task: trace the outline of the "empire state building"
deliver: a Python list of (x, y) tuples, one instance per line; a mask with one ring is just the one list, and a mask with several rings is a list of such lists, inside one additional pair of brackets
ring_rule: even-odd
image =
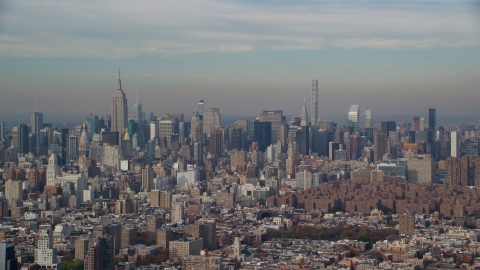
[(111, 121), (111, 127), (110, 131), (117, 131), (120, 137), (124, 133), (127, 126), (128, 113), (127, 100), (124, 92), (122, 89), (120, 75), (120, 71), (119, 69), (118, 89), (113, 96), (112, 102)]

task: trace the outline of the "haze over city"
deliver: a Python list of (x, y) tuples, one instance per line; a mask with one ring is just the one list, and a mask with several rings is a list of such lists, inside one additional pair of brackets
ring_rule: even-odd
[(117, 69), (121, 65), (123, 86), (130, 106), (134, 103), (137, 90), (139, 102), (143, 102), (144, 111), (159, 114), (175, 112), (191, 115), (199, 99), (204, 99), (207, 107), (219, 107), (224, 115), (256, 116), (264, 109), (281, 109), (288, 115), (299, 114), (304, 96), (309, 98), (312, 79), (319, 79), (319, 115), (345, 115), (351, 103), (370, 107), (376, 115), (415, 115), (425, 107), (436, 107), (440, 115), (476, 115), (480, 84), (480, 31), (479, 2), (466, 0), (452, 1), (296, 1), (292, 3), (285, 1), (227, 1), (195, 0), (191, 1), (147, 1), (140, 4), (128, 1), (83, 1), (79, 2), (37, 1), (0, 1), (0, 114), (20, 114), (34, 110), (35, 97), (39, 111), (46, 113), (65, 113), (81, 115), (109, 113), (111, 95), (116, 91)]

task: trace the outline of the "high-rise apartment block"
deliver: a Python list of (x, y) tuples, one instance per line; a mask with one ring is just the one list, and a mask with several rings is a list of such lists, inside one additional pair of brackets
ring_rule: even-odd
[(404, 213), (399, 216), (399, 231), (400, 235), (413, 235), (414, 233), (414, 216), (410, 213)]
[(203, 248), (203, 239), (199, 238), (201, 239), (190, 239), (182, 240), (170, 241), (169, 246), (169, 258), (172, 259), (178, 259), (178, 258), (182, 259), (189, 255), (200, 255), (200, 252)]
[(374, 136), (374, 163), (378, 162), (382, 160), (384, 154), (389, 153), (390, 153), (390, 139), (387, 135), (380, 132), (377, 132)]
[(430, 154), (424, 154), (422, 155), (416, 155), (409, 159), (408, 160), (408, 177), (409, 181), (422, 184), (429, 184), (435, 181), (436, 160), (432, 158)]
[(451, 143), (451, 156), (454, 157), (460, 158), (461, 156), (461, 134), (457, 131), (452, 131), (450, 135)]
[(203, 238), (203, 248), (210, 250), (212, 250), (216, 249), (216, 226), (215, 222), (207, 223), (208, 222), (204, 222), (202, 223), (194, 224), (189, 226), (187, 229), (188, 233), (192, 235), (192, 237), (197, 238)]

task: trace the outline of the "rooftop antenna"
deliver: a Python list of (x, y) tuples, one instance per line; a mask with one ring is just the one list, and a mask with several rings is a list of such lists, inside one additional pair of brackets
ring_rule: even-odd
[(138, 87), (136, 87), (136, 100), (135, 104), (138, 104)]
[(36, 97), (35, 98), (35, 112), (37, 112), (37, 103), (36, 100), (37, 102)]

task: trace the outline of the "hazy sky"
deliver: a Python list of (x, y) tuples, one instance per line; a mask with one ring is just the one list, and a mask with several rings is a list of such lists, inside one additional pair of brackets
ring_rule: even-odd
[(480, 1), (456, 0), (417, 1), (410, 0), (354, 1), (329, 0), (261, 1), (195, 0), (154, 1), (98, 0), (67, 1), (39, 0), (0, 1), (0, 115), (8, 113), (27, 113), (34, 110), (35, 96), (39, 110), (45, 113), (80, 113), (109, 114), (112, 96), (117, 87), (118, 65), (121, 65), (123, 88), (127, 95), (129, 108), (135, 103), (135, 90), (147, 114), (152, 111), (159, 115), (168, 112), (192, 113), (200, 99), (205, 99), (205, 107), (219, 107), (222, 114), (253, 116), (265, 109), (283, 109), (286, 114), (300, 114), (304, 96), (307, 100), (308, 113), (312, 79), (319, 79), (319, 115), (347, 114), (350, 104), (359, 104), (373, 110), (374, 115), (387, 114), (414, 115), (427, 113), (428, 107), (437, 107), (437, 114), (479, 114), (480, 88)]

